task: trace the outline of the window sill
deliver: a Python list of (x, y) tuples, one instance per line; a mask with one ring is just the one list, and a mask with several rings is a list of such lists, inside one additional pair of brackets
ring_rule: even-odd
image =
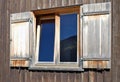
[(68, 66), (70, 67), (66, 66), (67, 67), (63, 66), (65, 67), (61, 66), (32, 66), (28, 69), (31, 70), (35, 70), (48, 71), (83, 71), (85, 70), (81, 68), (83, 67), (72, 67)]

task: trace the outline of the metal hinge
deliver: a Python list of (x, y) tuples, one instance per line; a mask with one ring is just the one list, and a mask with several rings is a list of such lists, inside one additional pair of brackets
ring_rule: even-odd
[(83, 58), (80, 58), (80, 63), (79, 61), (81, 68), (83, 65)]
[(29, 60), (32, 61), (32, 56), (31, 57), (30, 55)]

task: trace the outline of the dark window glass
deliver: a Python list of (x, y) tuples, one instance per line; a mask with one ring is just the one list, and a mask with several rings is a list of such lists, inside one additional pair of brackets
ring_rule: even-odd
[(67, 14), (63, 15), (60, 15), (60, 62), (76, 62), (77, 60), (77, 14)]
[(39, 61), (46, 62), (53, 62), (54, 60), (54, 40), (55, 28), (55, 24), (53, 23), (45, 23), (41, 24), (40, 40), (39, 51)]

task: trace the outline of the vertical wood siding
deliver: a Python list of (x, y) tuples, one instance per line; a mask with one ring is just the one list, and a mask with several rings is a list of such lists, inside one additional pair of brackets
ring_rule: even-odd
[(119, 3), (120, 5), (120, 0), (112, 0), (113, 11), (112, 13), (113, 18), (112, 25), (113, 23), (112, 34), (112, 66), (111, 70), (105, 70), (101, 71), (97, 70), (86, 70), (83, 72), (64, 72), (46, 71), (30, 71), (26, 69), (10, 68), (9, 66), (10, 44), (10, 22), (10, 15), (11, 13), (15, 13), (39, 9), (56, 7), (65, 6), (75, 5), (82, 4), (90, 3), (107, 2), (111, 0), (0, 0), (0, 59), (0, 82), (119, 82), (120, 80), (120, 70), (119, 72), (120, 66), (120, 60), (119, 62), (120, 56), (120, 27), (119, 29), (120, 23), (119, 24), (120, 18), (119, 16), (120, 14)]
[(112, 62), (113, 60), (112, 64), (113, 66), (112, 67), (112, 71), (111, 69), (112, 73), (112, 81), (119, 82), (120, 80), (120, 69), (119, 71), (120, 67), (120, 60), (119, 62), (120, 56), (120, 16), (119, 18), (120, 14), (120, 5), (119, 7), (120, 3), (120, 0), (114, 0), (116, 1), (112, 0), (113, 5), (112, 3), (113, 8), (111, 9), (113, 9), (112, 12), (112, 17), (113, 23), (112, 21), (113, 26), (112, 30), (113, 30), (112, 34), (113, 36), (112, 37), (114, 38), (112, 44), (113, 47), (112, 52)]

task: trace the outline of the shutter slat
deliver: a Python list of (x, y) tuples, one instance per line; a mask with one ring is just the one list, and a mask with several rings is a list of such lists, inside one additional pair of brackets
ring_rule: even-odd
[(12, 47), (13, 46), (15, 50), (13, 52), (13, 56), (19, 57), (23, 58), (21, 57), (25, 58), (23, 57), (29, 57), (29, 39), (28, 41), (29, 37), (28, 39), (29, 35), (29, 22), (24, 22), (22, 23), (13, 23), (11, 27), (12, 27), (12, 40), (13, 38), (12, 45), (13, 43)]
[[(111, 55), (110, 51), (111, 52), (110, 48), (111, 42), (111, 25), (109, 24), (111, 24), (110, 20), (111, 22), (110, 13), (111, 8), (110, 6), (110, 2), (106, 2), (108, 3), (103, 3), (91, 4), (83, 5), (82, 10), (84, 11), (80, 14), (82, 15), (81, 17), (82, 25), (83, 41), (82, 40), (83, 44), (83, 59), (82, 57), (83, 63), (83, 68), (110, 68), (110, 64), (111, 60), (110, 59)], [(108, 13), (103, 13), (103, 12), (107, 12)]]
[(108, 26), (108, 21), (107, 23), (108, 19), (108, 15), (106, 19), (105, 18), (104, 16), (101, 17), (102, 21), (101, 19), (102, 24), (100, 25), (102, 25), (101, 32), (102, 32), (101, 35), (101, 44), (102, 42), (101, 47), (101, 55), (106, 58), (106, 57), (110, 57), (108, 56), (109, 54), (108, 55), (109, 50), (108, 52), (109, 47), (108, 49), (109, 41), (108, 43), (109, 39), (108, 30), (109, 29)]
[(94, 13), (99, 14), (103, 12), (107, 12), (111, 11), (111, 3), (109, 2), (105, 2), (107, 3), (100, 3), (90, 4), (86, 4), (82, 6), (82, 13), (85, 13), (83, 14), (88, 13)]

